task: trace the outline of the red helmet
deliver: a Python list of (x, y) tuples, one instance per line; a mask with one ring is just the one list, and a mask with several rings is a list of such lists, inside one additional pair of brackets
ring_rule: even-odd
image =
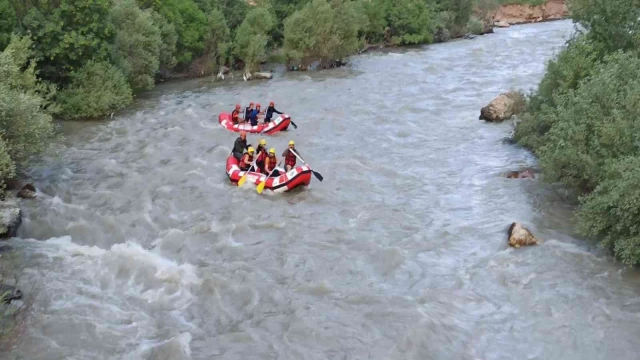
[(241, 131), (240, 134), (241, 137), (246, 137), (246, 132), (245, 131)]
[(262, 106), (260, 104), (256, 104), (256, 108), (260, 108)]
[(241, 105), (240, 104), (236, 104), (235, 107), (238, 111), (241, 107)]
[(274, 106), (274, 102), (272, 100), (269, 104), (270, 106)]
[(250, 102), (250, 106), (253, 105), (255, 104), (252, 102)]

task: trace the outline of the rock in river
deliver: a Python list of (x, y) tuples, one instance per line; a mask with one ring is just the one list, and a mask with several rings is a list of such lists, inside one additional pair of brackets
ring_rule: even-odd
[(31, 183), (24, 185), (21, 190), (17, 193), (18, 198), (30, 199), (34, 199), (37, 197), (36, 193), (36, 189)]
[(533, 179), (535, 178), (535, 174), (533, 170), (531, 169), (524, 169), (526, 170), (515, 171), (511, 171), (505, 176), (510, 179)]
[(479, 119), (494, 122), (500, 122), (508, 119), (522, 111), (525, 103), (524, 96), (517, 92), (513, 91), (511, 92), (501, 94), (487, 105), (481, 109), (481, 113)]
[(539, 241), (532, 233), (519, 222), (513, 222), (509, 228), (508, 233), (508, 242), (510, 246), (518, 247), (522, 246), (533, 245), (538, 245)]
[(8, 198), (5, 200), (0, 202), (0, 238), (8, 238), (16, 236), (17, 231), (22, 222), (21, 215), (21, 211), (19, 207), (15, 198)]

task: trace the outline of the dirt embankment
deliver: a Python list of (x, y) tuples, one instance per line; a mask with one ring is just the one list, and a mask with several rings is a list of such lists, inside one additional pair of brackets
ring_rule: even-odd
[(532, 5), (516, 4), (502, 5), (496, 12), (493, 18), (497, 26), (506, 26), (515, 24), (530, 23), (563, 19), (570, 15), (566, 4), (566, 0), (548, 0), (543, 5)]

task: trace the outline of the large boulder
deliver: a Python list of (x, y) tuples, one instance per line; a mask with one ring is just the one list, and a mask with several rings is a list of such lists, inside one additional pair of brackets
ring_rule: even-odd
[(494, 122), (500, 122), (508, 119), (524, 110), (525, 100), (523, 94), (513, 91), (501, 94), (487, 105), (481, 109), (481, 113), (479, 119)]
[(21, 210), (15, 198), (8, 198), (5, 200), (0, 202), (0, 238), (6, 238), (15, 237), (17, 233), (18, 229), (21, 224), (22, 220), (22, 215)]
[(9, 303), (14, 300), (18, 300), (22, 298), (22, 294), (21, 290), (20, 290), (15, 287), (10, 285), (0, 284), (0, 300), (5, 303)]
[(509, 228), (508, 233), (508, 243), (509, 245), (517, 248), (521, 246), (536, 245), (539, 243), (539, 240), (526, 228), (519, 222), (513, 222)]
[(507, 28), (511, 26), (510, 25), (508, 22), (504, 21), (496, 21), (494, 24), (495, 27), (503, 28)]
[(36, 193), (36, 189), (32, 184), (28, 183), (29, 184), (24, 185), (21, 190), (17, 193), (18, 198), (30, 199), (34, 199), (37, 197)]

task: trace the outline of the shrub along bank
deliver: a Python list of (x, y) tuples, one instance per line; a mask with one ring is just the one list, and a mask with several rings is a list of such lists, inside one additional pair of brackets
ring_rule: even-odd
[(547, 71), (538, 88), (530, 97), (524, 119), (517, 125), (514, 137), (521, 144), (530, 149), (538, 156), (547, 180), (562, 183), (580, 193), (577, 223), (583, 234), (598, 241), (613, 252), (623, 263), (630, 265), (640, 264), (640, 42), (640, 0), (571, 0), (569, 4), (573, 18), (583, 29), (547, 67)]

